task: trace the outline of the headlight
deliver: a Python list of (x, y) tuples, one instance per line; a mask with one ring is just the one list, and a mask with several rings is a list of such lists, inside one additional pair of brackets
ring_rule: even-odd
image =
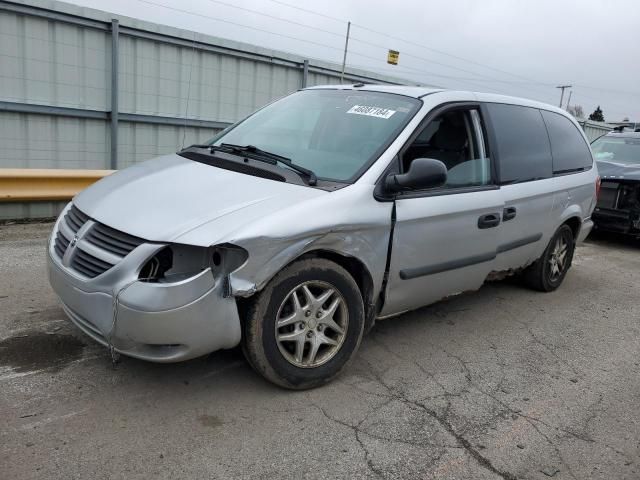
[(142, 266), (138, 278), (142, 281), (164, 283), (173, 283), (190, 278), (210, 267), (214, 277), (227, 275), (244, 264), (249, 256), (246, 250), (236, 246), (227, 244), (219, 245), (206, 248), (186, 245), (175, 244), (165, 247), (159, 251)]
[(171, 247), (166, 247), (147, 261), (140, 271), (139, 276), (140, 280), (152, 282), (152, 280), (156, 282), (165, 277), (166, 272), (172, 268), (173, 264), (173, 251)]

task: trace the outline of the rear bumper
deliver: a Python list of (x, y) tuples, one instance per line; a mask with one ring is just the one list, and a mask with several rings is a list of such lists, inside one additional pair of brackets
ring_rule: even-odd
[(105, 346), (110, 343), (116, 351), (128, 356), (150, 361), (168, 363), (191, 359), (219, 349), (231, 348), (239, 344), (241, 333), (240, 324), (235, 299), (223, 297), (223, 279), (214, 279), (209, 268), (193, 277), (174, 284), (147, 283), (123, 278), (106, 287), (104, 283), (79, 278), (62, 265), (50, 248), (48, 256), (48, 270), (50, 283), (62, 303), (64, 310), (73, 323), (90, 337)]

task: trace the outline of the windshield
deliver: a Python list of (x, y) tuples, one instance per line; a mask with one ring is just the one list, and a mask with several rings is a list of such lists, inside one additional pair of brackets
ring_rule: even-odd
[(640, 164), (640, 138), (609, 137), (605, 136), (596, 140), (591, 146), (596, 160), (616, 163), (628, 165), (633, 164)]
[(336, 181), (349, 181), (359, 176), (396, 136), (419, 109), (421, 102), (414, 98), (384, 93), (348, 90), (308, 90), (294, 93), (260, 110), (230, 130), (213, 138), (212, 144), (218, 146), (224, 143), (247, 146), (251, 145), (263, 150), (289, 158), (295, 164), (311, 170), (321, 179)]

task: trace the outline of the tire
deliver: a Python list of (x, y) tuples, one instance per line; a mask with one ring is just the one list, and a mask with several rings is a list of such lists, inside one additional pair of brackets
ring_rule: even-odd
[(359, 288), (350, 274), (336, 263), (322, 259), (311, 258), (298, 261), (283, 269), (252, 300), (247, 310), (243, 341), (243, 351), (252, 367), (269, 381), (286, 388), (299, 390), (313, 388), (328, 382), (341, 373), (355, 355), (362, 339), (364, 327), (364, 304)]
[[(549, 243), (542, 256), (525, 270), (523, 276), (525, 283), (530, 287), (536, 290), (544, 292), (550, 292), (556, 290), (561, 284), (571, 265), (575, 249), (575, 241), (572, 229), (566, 224), (560, 227), (554, 234)], [(564, 250), (564, 257), (559, 256)], [(563, 244), (565, 247), (563, 251)]]

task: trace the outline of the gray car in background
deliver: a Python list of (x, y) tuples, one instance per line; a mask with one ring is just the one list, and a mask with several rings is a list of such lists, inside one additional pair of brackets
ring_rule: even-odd
[(116, 172), (77, 195), (57, 219), (48, 247), (50, 281), (70, 319), (89, 336), (116, 352), (150, 361), (173, 363), (241, 344), (249, 362), (259, 373), (279, 385), (296, 389), (315, 387), (335, 377), (353, 357), (363, 336), (378, 318), (390, 317), (481, 286), (486, 279), (519, 273), (535, 290), (552, 291), (561, 284), (571, 264), (575, 245), (589, 234), (599, 179), (587, 140), (574, 119), (558, 108), (522, 99), (467, 92), (358, 84), (305, 89), (272, 103), (205, 143)]

